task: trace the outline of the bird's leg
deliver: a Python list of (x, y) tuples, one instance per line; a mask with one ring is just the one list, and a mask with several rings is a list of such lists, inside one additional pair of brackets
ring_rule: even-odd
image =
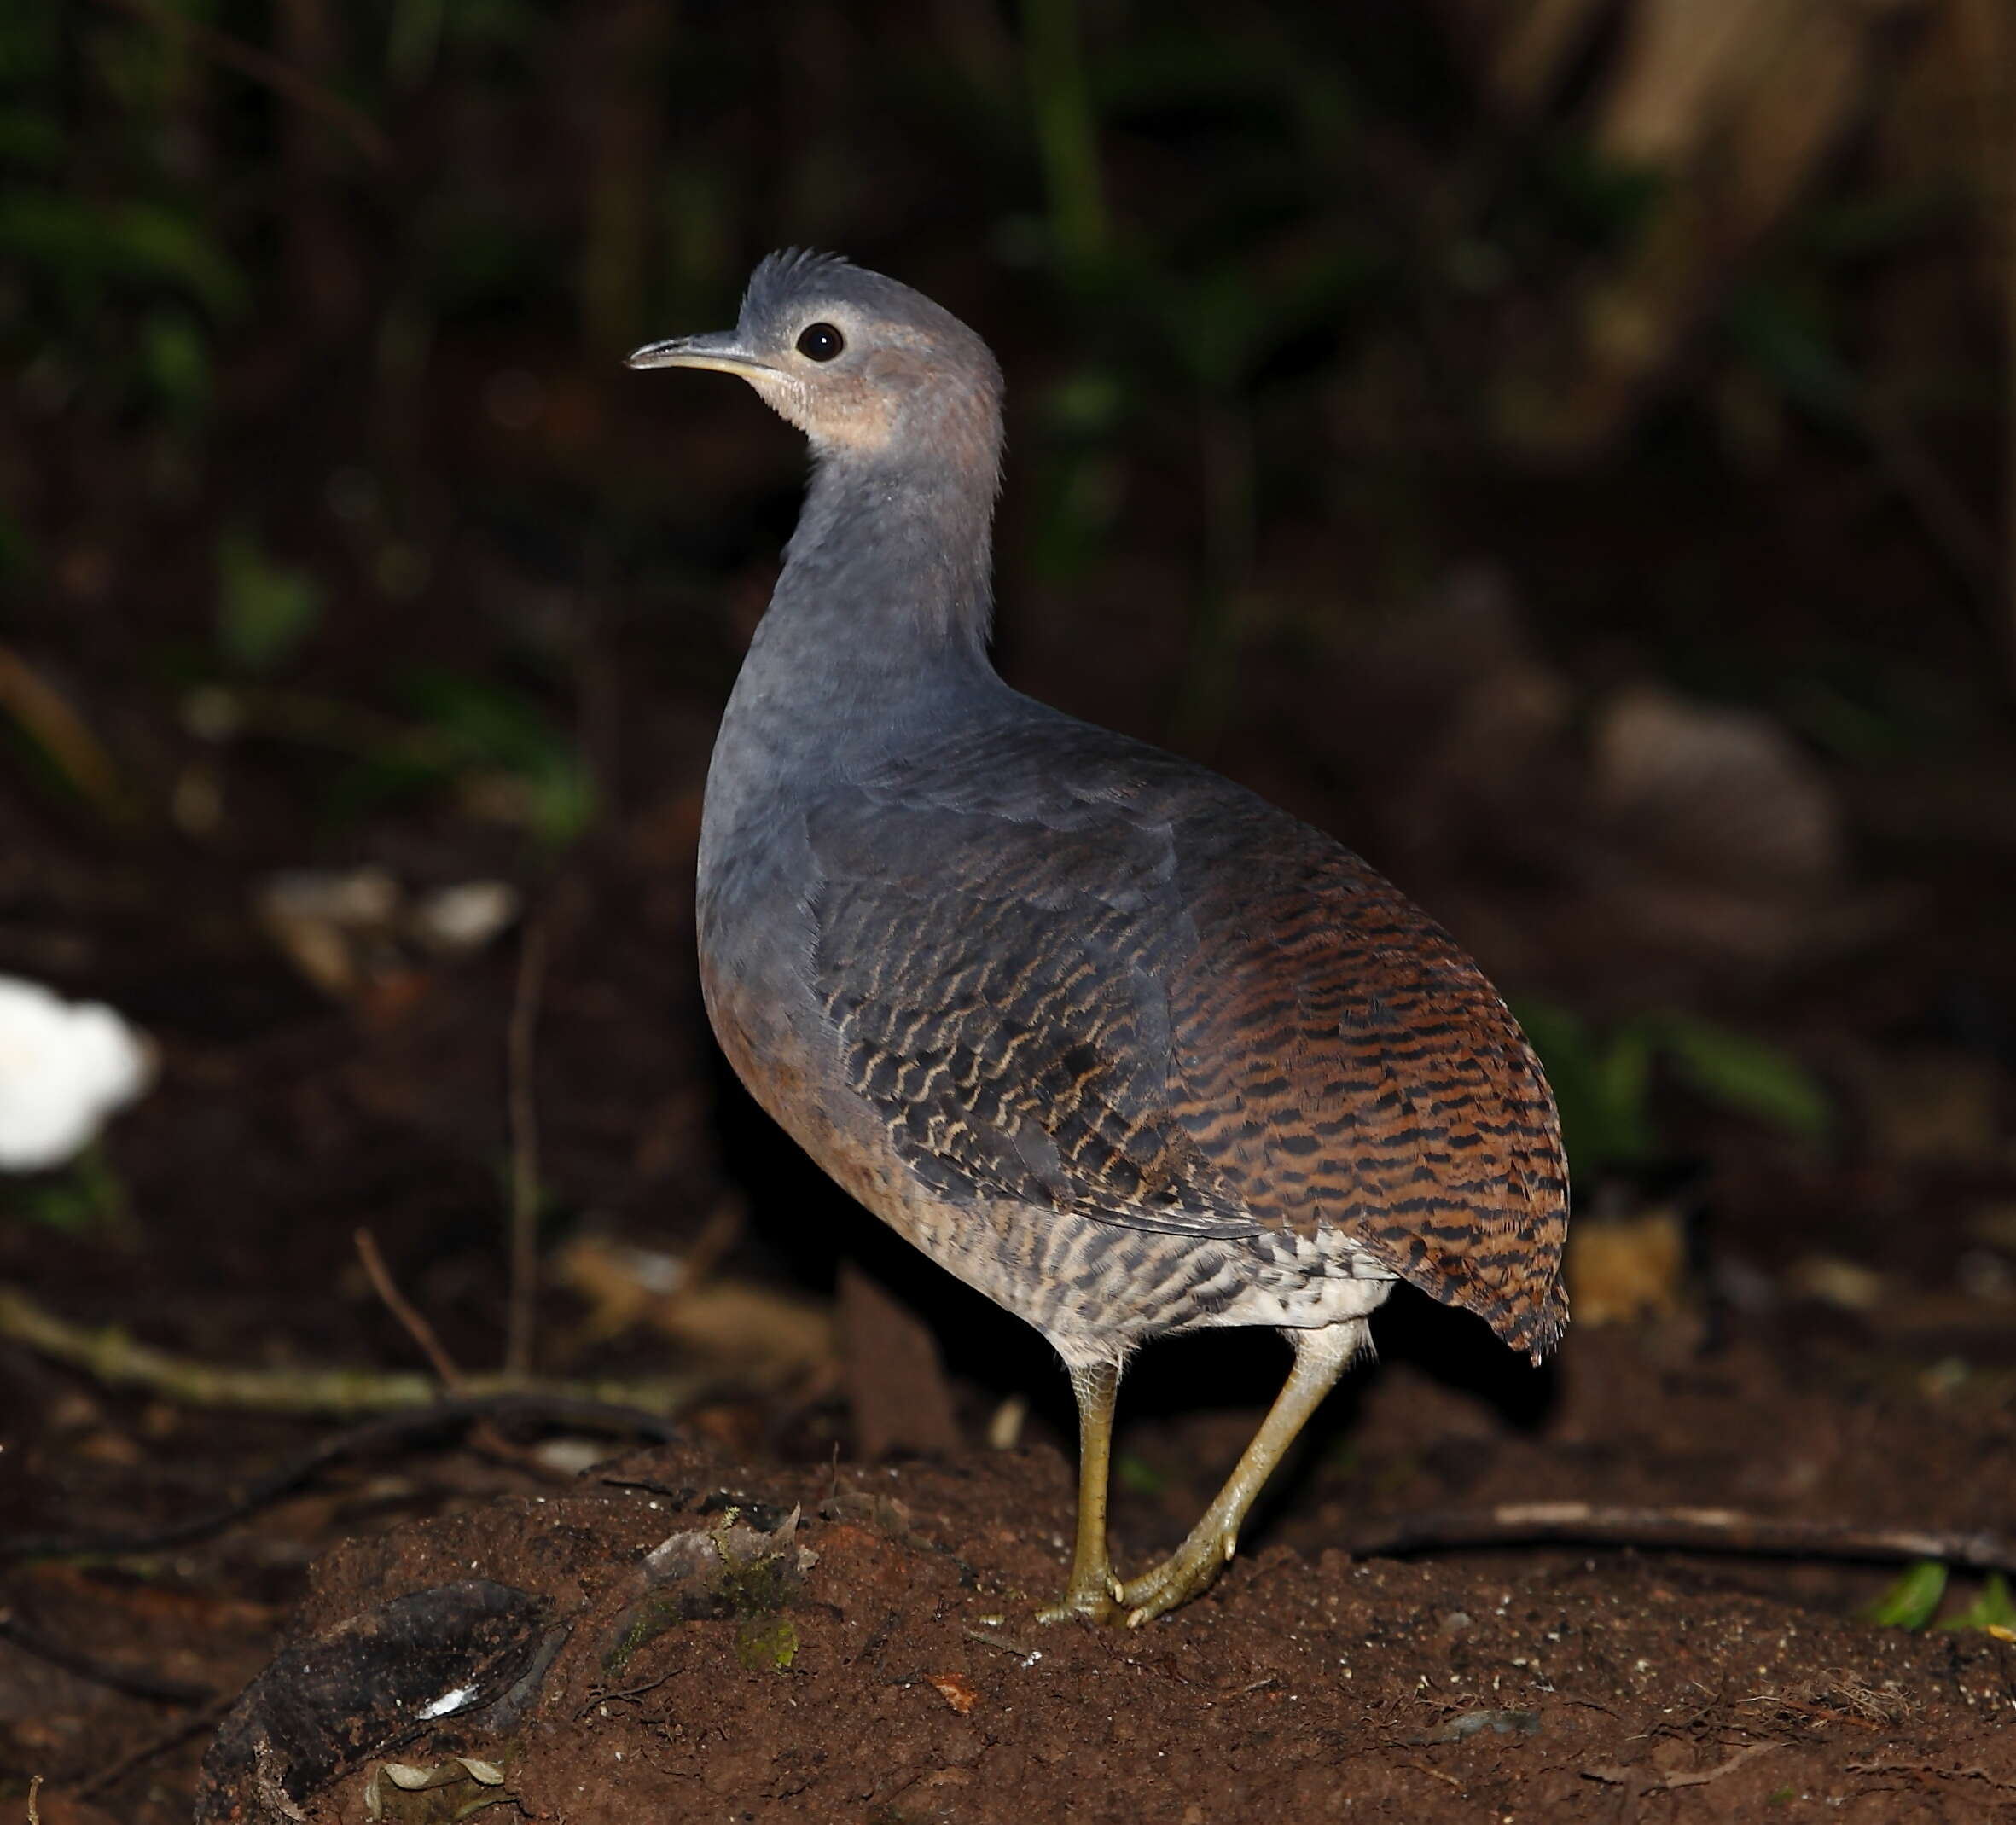
[(1131, 1628), (1165, 1613), (1209, 1588), (1234, 1552), (1240, 1527), (1258, 1494), (1292, 1442), (1336, 1382), (1363, 1340), (1362, 1323), (1335, 1325), (1289, 1334), (1296, 1352), (1293, 1365), (1282, 1391), (1221, 1491), (1181, 1546), (1159, 1566), (1119, 1587), (1118, 1616)]
[(1122, 1620), (1124, 1613), (1115, 1601), (1120, 1587), (1112, 1568), (1107, 1540), (1107, 1508), (1113, 1420), (1121, 1368), (1116, 1361), (1071, 1362), (1068, 1369), (1079, 1416), (1079, 1481), (1076, 1539), (1070, 1578), (1061, 1601), (1039, 1613), (1038, 1620), (1050, 1622), (1078, 1618), (1107, 1623)]

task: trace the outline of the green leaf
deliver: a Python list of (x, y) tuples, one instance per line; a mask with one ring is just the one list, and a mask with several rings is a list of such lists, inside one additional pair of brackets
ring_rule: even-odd
[(434, 667), (414, 670), (403, 678), (399, 693), (414, 712), (428, 725), (446, 748), (468, 764), (499, 767), (519, 772), (542, 772), (572, 748), (537, 701), (518, 690), (497, 681)]
[(243, 276), (215, 243), (187, 216), (167, 208), (144, 204), (130, 204), (114, 212), (112, 220), (120, 253), (130, 269), (150, 277), (177, 281), (220, 318), (239, 315), (246, 301)]
[(745, 1669), (752, 1672), (769, 1671), (781, 1673), (789, 1671), (799, 1650), (799, 1641), (792, 1619), (785, 1615), (766, 1615), (747, 1619), (739, 1626), (735, 1644), (736, 1657)]
[(1092, 439), (1111, 436), (1120, 421), (1126, 404), (1125, 387), (1119, 375), (1108, 367), (1089, 363), (1076, 369), (1052, 385), (1041, 398), (1040, 409), (1048, 427), (1060, 436)]
[(1657, 1150), (1657, 1140), (1649, 1113), (1653, 1051), (1646, 1034), (1629, 1025), (1615, 1033), (1598, 1059), (1596, 1080), (1601, 1096), (1606, 1148), (1610, 1156), (1624, 1164), (1648, 1160)]
[(60, 165), (64, 149), (63, 136), (56, 122), (47, 114), (15, 107), (0, 108), (0, 165), (47, 171)]
[(563, 846), (582, 834), (593, 822), (598, 806), (593, 776), (584, 762), (572, 749), (557, 753), (545, 767), (528, 776), (528, 827), (543, 842), (553, 846)]
[[(537, 700), (500, 683), (439, 670), (425, 670), (407, 676), (402, 695), (426, 724), (433, 749), (442, 758), (433, 770), (434, 780), (452, 779), (471, 788), (495, 811), (502, 809), (548, 844), (562, 845), (581, 834), (593, 821), (597, 807), (594, 776), (576, 744), (559, 730)], [(500, 782), (509, 789), (502, 794), (492, 788)]]
[(35, 563), (34, 544), (26, 530), (4, 505), (0, 505), (0, 580), (17, 577), (31, 570)]
[(1648, 1110), (1650, 1052), (1645, 1034), (1628, 1027), (1601, 1043), (1585, 1021), (1568, 1009), (1544, 1002), (1520, 1001), (1513, 1010), (1542, 1061), (1556, 1100), (1572, 1176), (1590, 1183), (1604, 1170), (1641, 1164), (1656, 1154), (1657, 1143)]
[(30, 1175), (14, 1180), (0, 1190), (0, 1216), (14, 1218), (71, 1236), (100, 1235), (116, 1238), (130, 1223), (130, 1206), (125, 1188), (101, 1143), (95, 1142), (67, 1165), (51, 1172)]
[(2000, 1572), (1990, 1574), (1973, 1602), (1938, 1625), (1946, 1630), (1994, 1629), (2016, 1632), (2016, 1608), (2007, 1578)]
[(1116, 1459), (1113, 1468), (1116, 1479), (1122, 1487), (1132, 1493), (1153, 1496), (1162, 1493), (1168, 1487), (1168, 1479), (1162, 1473), (1137, 1456), (1124, 1454)]
[(1833, 1124), (1833, 1108), (1826, 1090), (1797, 1059), (1776, 1047), (1722, 1026), (1686, 1016), (1660, 1015), (1646, 1023), (1651, 1034), (1682, 1081), (1702, 1097), (1806, 1139), (1823, 1139)]
[(289, 660), (320, 621), (322, 588), (309, 573), (269, 561), (251, 536), (240, 530), (221, 535), (218, 545), (218, 588), (217, 631), (219, 649), (234, 664), (249, 671), (268, 672)]
[(1823, 424), (1843, 425), (1853, 417), (1857, 398), (1853, 373), (1837, 352), (1819, 309), (1784, 285), (1760, 280), (1740, 289), (1725, 307), (1724, 322), (1733, 342), (1752, 367), (1789, 399)]
[(1674, 188), (1669, 173), (1653, 163), (1607, 157), (1583, 141), (1568, 139), (1552, 148), (1536, 173), (1548, 200), (1566, 225), (1595, 247), (1612, 247), (1624, 245), (1646, 230)]
[(1864, 1619), (1881, 1626), (1915, 1630), (1924, 1628), (1937, 1612), (1944, 1592), (1948, 1577), (1947, 1566), (1930, 1560), (1914, 1562), (1880, 1597), (1861, 1612)]
[(170, 411), (185, 422), (200, 419), (211, 397), (209, 352), (195, 319), (187, 312), (171, 308), (149, 312), (142, 327), (143, 367), (153, 388)]
[(239, 270), (195, 223), (168, 208), (143, 202), (103, 207), (38, 188), (0, 190), (0, 252), (27, 274), (80, 303), (115, 281), (143, 288), (177, 288), (192, 295), (219, 319), (237, 315), (245, 302), (245, 283)]

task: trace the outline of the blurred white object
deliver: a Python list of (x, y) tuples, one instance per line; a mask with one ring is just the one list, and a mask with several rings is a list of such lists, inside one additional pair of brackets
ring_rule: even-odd
[(0, 1171), (36, 1171), (61, 1165), (89, 1144), (107, 1116), (144, 1093), (154, 1074), (153, 1049), (111, 1008), (98, 1003), (70, 1003), (39, 984), (0, 974)]
[(438, 889), (421, 898), (410, 911), (408, 922), (414, 935), (438, 952), (454, 953), (479, 950), (520, 917), (522, 898), (514, 886), (501, 881), (479, 880)]
[(336, 999), (349, 999), (416, 966), (415, 947), (436, 957), (450, 958), (481, 950), (521, 915), (522, 897), (514, 885), (482, 879), (441, 887), (411, 899), (401, 883), (381, 867), (368, 866), (345, 872), (301, 870), (271, 875), (258, 887), (254, 905), (268, 934), (309, 981)]

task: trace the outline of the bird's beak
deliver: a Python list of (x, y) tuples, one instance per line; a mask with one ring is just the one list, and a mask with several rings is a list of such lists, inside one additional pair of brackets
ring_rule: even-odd
[(713, 369), (749, 377), (753, 374), (771, 371), (770, 364), (754, 356), (739, 343), (735, 332), (721, 332), (671, 339), (646, 345), (627, 357), (627, 366), (638, 369), (670, 367), (683, 367)]

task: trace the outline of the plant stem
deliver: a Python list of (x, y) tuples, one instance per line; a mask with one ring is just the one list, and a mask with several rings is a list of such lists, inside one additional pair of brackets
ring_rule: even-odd
[(1024, 0), (1025, 59), (1035, 137), (1047, 194), (1052, 232), (1059, 260), (1068, 276), (1082, 280), (1098, 268), (1107, 254), (1108, 226), (1097, 145), (1097, 131), (1085, 81), (1076, 0)]

